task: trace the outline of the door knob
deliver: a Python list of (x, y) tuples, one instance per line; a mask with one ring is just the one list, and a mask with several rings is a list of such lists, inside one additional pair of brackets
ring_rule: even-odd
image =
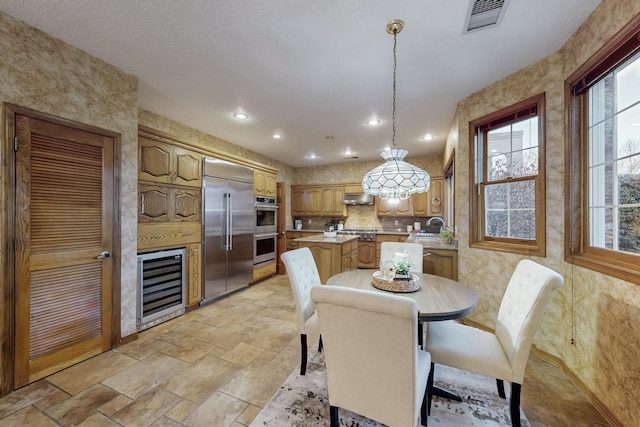
[(96, 258), (99, 259), (109, 258), (111, 256), (110, 252), (106, 251), (101, 252)]

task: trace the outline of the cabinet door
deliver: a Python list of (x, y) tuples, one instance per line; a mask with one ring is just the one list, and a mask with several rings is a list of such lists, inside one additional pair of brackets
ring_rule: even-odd
[(181, 189), (175, 188), (170, 191), (172, 205), (170, 221), (175, 222), (200, 222), (201, 215), (200, 190)]
[(196, 187), (201, 187), (202, 165), (202, 156), (194, 152), (178, 147), (173, 147), (172, 155), (173, 165), (173, 175), (172, 184)]
[(187, 246), (188, 259), (187, 260), (187, 305), (198, 304), (202, 299), (201, 263), (201, 258), (202, 256), (200, 244), (192, 244)]
[(383, 200), (376, 196), (376, 212), (378, 217), (387, 216), (412, 216), (411, 202), (411, 198), (404, 200), (399, 200), (398, 203), (393, 204), (388, 201), (390, 200)]
[(431, 180), (430, 190), (428, 192), (428, 216), (440, 216), (444, 215), (443, 202), (443, 180), (441, 179)]
[(277, 195), (277, 175), (273, 174), (266, 174), (265, 192), (265, 196), (275, 198)]
[(457, 258), (457, 251), (452, 251), (436, 250), (425, 248), (424, 253), (425, 255), (423, 259), (423, 270), (425, 273), (432, 274), (454, 280), (457, 280), (458, 275)]
[[(317, 267), (321, 282), (324, 283), (333, 275), (338, 273), (340, 271), (334, 271), (333, 252), (333, 245), (325, 245), (312, 243), (305, 245), (310, 249)], [(340, 247), (335, 247), (338, 252)]]
[(429, 216), (429, 192), (424, 193), (417, 193), (412, 195), (413, 212), (413, 216)]
[(292, 197), (291, 204), (292, 216), (305, 216), (304, 207), (304, 197), (305, 191), (301, 189), (292, 189)]
[(156, 185), (140, 184), (138, 194), (138, 222), (142, 223), (159, 222), (170, 222), (170, 217), (171, 196), (169, 187), (160, 185)]
[(331, 192), (332, 204), (332, 208), (331, 215), (338, 217), (343, 217), (347, 216), (347, 212), (346, 205), (343, 204), (344, 195), (345, 193), (344, 188), (340, 187), (341, 188), (333, 188)]
[(266, 176), (265, 172), (258, 170), (254, 170), (254, 195), (259, 196), (266, 196)]
[(139, 180), (150, 181), (160, 183), (171, 183), (172, 177), (172, 145), (166, 144), (140, 137), (139, 142), (138, 160), (139, 168)]
[(321, 202), (322, 198), (321, 189), (310, 189), (305, 192), (303, 198), (303, 204), (306, 215), (320, 216), (322, 212), (321, 207)]
[(376, 266), (375, 262), (376, 256), (376, 243), (371, 241), (368, 242), (364, 241), (360, 241), (358, 247), (358, 268), (375, 268)]

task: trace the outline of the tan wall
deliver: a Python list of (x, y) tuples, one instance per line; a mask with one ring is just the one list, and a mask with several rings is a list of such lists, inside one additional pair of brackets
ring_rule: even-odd
[(135, 306), (137, 206), (137, 79), (116, 68), (40, 31), (26, 25), (0, 12), (0, 97), (0, 101), (17, 105), (94, 126), (121, 133), (120, 216), (121, 234), (122, 238), (120, 258), (121, 266), (122, 304), (121, 333), (125, 336), (135, 332), (136, 313)]
[[(567, 78), (630, 20), (640, 13), (640, 3), (636, 0), (605, 0), (579, 30), (572, 36), (561, 50), (518, 72), (460, 101), (446, 150), (456, 149), (456, 200), (458, 208), (456, 221), (459, 235), (459, 277), (461, 281), (477, 290), (481, 299), (472, 316), (472, 320), (494, 328), (498, 308), (508, 280), (516, 264), (524, 256), (469, 248), (469, 161), (469, 121), (543, 92), (546, 96), (547, 143), (546, 160), (547, 193), (546, 198), (547, 215), (546, 219), (547, 257), (534, 259), (560, 272), (565, 278), (565, 284), (554, 296), (545, 314), (543, 323), (535, 339), (535, 345), (542, 350), (560, 358), (570, 370), (607, 408), (624, 425), (635, 425), (640, 417), (640, 356), (640, 286), (565, 263), (563, 250), (565, 238), (564, 219), (565, 148), (566, 144), (564, 83)], [(573, 330), (575, 345), (570, 344)]]

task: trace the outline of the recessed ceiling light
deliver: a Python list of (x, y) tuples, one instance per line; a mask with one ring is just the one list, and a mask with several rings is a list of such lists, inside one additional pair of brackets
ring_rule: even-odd
[(424, 134), (423, 140), (428, 140), (426, 141), (434, 139), (433, 135), (429, 133), (425, 135)]
[(377, 119), (372, 119), (367, 122), (367, 123), (372, 126), (380, 125), (381, 121)]
[(354, 153), (349, 149), (351, 148), (347, 148), (344, 153), (344, 155), (351, 155)]
[(248, 115), (244, 113), (238, 112), (239, 113), (235, 113), (234, 116), (235, 118), (243, 120), (248, 118)]
[(315, 153), (312, 153), (308, 155), (308, 158), (311, 159), (316, 159), (317, 157)]
[(281, 137), (282, 136), (278, 133), (275, 133), (273, 136), (274, 139), (280, 139)]

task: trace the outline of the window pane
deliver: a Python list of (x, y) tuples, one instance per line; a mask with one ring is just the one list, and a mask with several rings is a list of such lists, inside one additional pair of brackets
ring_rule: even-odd
[(618, 158), (640, 153), (640, 104), (639, 104), (621, 113), (617, 117), (616, 138), (618, 142), (617, 153)]
[(514, 182), (488, 185), (485, 188), (485, 207), (486, 211), (485, 222), (485, 235), (495, 237), (535, 239), (535, 181)]
[(640, 253), (640, 207), (632, 207), (628, 208), (621, 208), (619, 211), (619, 227), (620, 231), (619, 236), (619, 250), (627, 252)]
[(607, 108), (611, 108), (611, 99), (607, 100), (605, 93), (605, 78), (589, 89), (589, 124), (592, 126), (599, 123), (605, 119)]
[(488, 162), (489, 166), (488, 171), (488, 181), (503, 180), (509, 176), (511, 176), (511, 154), (499, 154), (488, 158)]
[(640, 54), (638, 54), (619, 69), (616, 73), (616, 89), (617, 111), (619, 111), (631, 105), (640, 101)]
[(612, 225), (614, 216), (613, 212), (613, 208), (599, 208), (590, 208), (590, 245), (596, 247), (608, 249), (613, 249), (613, 229)]
[(512, 158), (512, 177), (518, 177), (536, 175), (538, 174), (538, 148), (532, 148), (513, 153)]

